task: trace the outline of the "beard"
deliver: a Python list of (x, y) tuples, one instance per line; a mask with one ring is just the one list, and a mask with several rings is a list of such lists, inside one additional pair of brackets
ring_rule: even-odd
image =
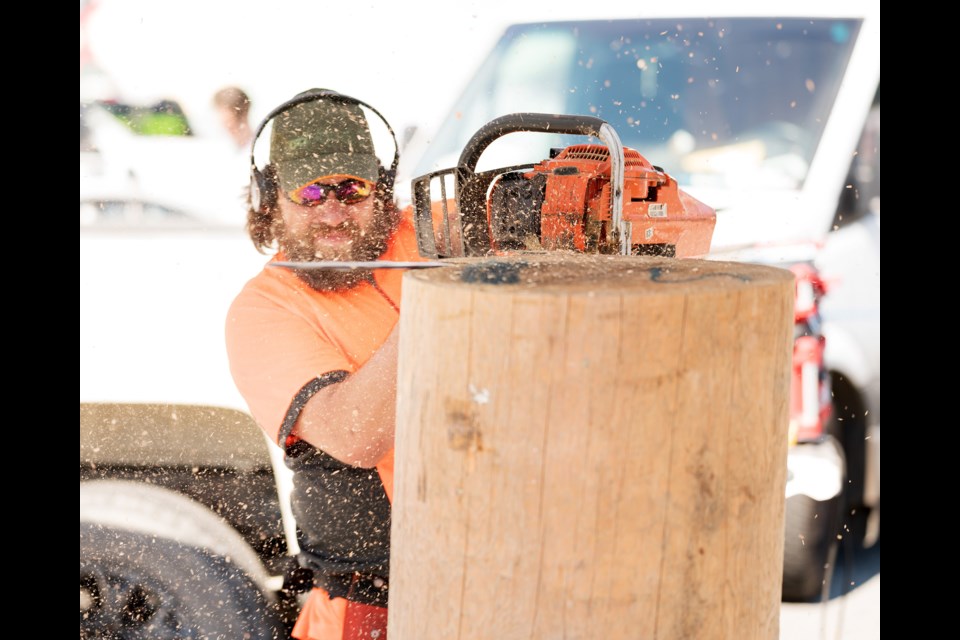
[[(288, 260), (296, 262), (334, 261), (372, 261), (378, 259), (386, 249), (388, 240), (399, 223), (399, 216), (393, 211), (388, 212), (378, 211), (369, 227), (365, 229), (349, 218), (339, 225), (333, 226), (321, 224), (311, 225), (304, 233), (290, 234), (281, 222), (278, 245)], [(349, 289), (361, 283), (372, 279), (372, 271), (368, 269), (324, 269), (318, 270), (292, 269), (296, 276), (317, 291), (335, 291)], [(315, 238), (328, 234), (349, 234), (351, 239), (345, 249), (332, 254), (318, 249)]]

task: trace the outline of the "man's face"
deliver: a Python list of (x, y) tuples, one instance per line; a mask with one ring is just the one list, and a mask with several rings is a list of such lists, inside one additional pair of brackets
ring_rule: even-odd
[[(332, 192), (317, 204), (307, 205), (294, 203), (287, 194), (281, 192), (277, 200), (280, 226), (278, 238), (280, 248), (289, 260), (301, 262), (320, 261), (369, 261), (378, 259), (385, 249), (387, 239), (394, 228), (387, 215), (378, 214), (375, 196), (371, 195), (359, 202), (349, 204), (341, 201)], [(299, 271), (299, 276), (317, 289), (335, 289), (349, 287), (368, 276), (368, 272), (328, 270), (324, 271)], [(319, 180), (319, 184), (335, 185), (339, 181), (335, 179)]]
[[(372, 196), (354, 204), (347, 204), (340, 201), (332, 194), (319, 203), (308, 206), (294, 203), (286, 194), (281, 194), (278, 201), (283, 228), (281, 247), (290, 259), (300, 261), (333, 260), (356, 260), (374, 226), (374, 200)], [(321, 180), (319, 184), (336, 184), (335, 180), (325, 181)]]

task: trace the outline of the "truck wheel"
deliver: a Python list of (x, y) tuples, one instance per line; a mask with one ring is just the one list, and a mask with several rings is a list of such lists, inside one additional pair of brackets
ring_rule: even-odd
[(819, 502), (807, 496), (798, 495), (788, 498), (786, 508), (786, 530), (784, 559), (782, 597), (784, 601), (809, 602), (820, 598), (832, 578), (832, 566), (837, 544), (836, 531), (838, 519), (836, 515), (839, 511), (840, 497), (826, 502)]
[(285, 637), (282, 627), (271, 616), (268, 604), (260, 591), (242, 571), (225, 559), (202, 549), (161, 538), (80, 522), (80, 640), (98, 638), (116, 640), (232, 639), (241, 638), (270, 640)]
[(224, 557), (244, 571), (269, 600), (274, 594), (268, 586), (269, 577), (256, 553), (236, 530), (205, 506), (182, 494), (169, 489), (135, 481), (113, 480), (93, 480), (80, 482), (80, 521), (94, 523), (120, 530), (141, 533), (166, 539), (190, 546), (205, 549), (214, 554)]
[(796, 495), (787, 499), (782, 597), (784, 601), (809, 602), (817, 600), (829, 590), (838, 543), (837, 538), (842, 495), (820, 503), (807, 495)]
[(788, 460), (788, 481), (785, 511), (785, 538), (782, 595), (783, 601), (810, 602), (828, 594), (838, 545), (842, 509), (845, 502), (846, 466), (841, 447), (833, 437), (827, 437), (823, 442), (797, 445), (791, 451)]

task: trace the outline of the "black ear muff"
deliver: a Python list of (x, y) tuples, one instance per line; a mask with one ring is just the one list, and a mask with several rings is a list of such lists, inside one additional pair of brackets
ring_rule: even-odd
[(386, 169), (381, 164), (378, 168), (377, 190), (379, 200), (384, 203), (392, 203), (394, 198), (394, 184), (396, 176), (396, 168)]
[(261, 214), (265, 214), (276, 205), (278, 187), (272, 175), (267, 175), (267, 170), (261, 171), (257, 168), (255, 158), (255, 147), (257, 140), (269, 122), (282, 113), (300, 104), (321, 99), (329, 99), (365, 107), (371, 111), (386, 125), (394, 144), (394, 155), (390, 168), (386, 169), (380, 166), (378, 173), (378, 184), (377, 189), (384, 202), (393, 202), (394, 185), (399, 159), (399, 148), (394, 131), (388, 122), (379, 111), (363, 101), (325, 89), (305, 91), (275, 108), (267, 115), (256, 129), (250, 148), (250, 202), (253, 209)]
[(255, 166), (251, 165), (250, 192), (250, 203), (253, 210), (261, 214), (266, 214), (275, 203), (276, 197), (275, 191), (272, 187), (264, 174)]

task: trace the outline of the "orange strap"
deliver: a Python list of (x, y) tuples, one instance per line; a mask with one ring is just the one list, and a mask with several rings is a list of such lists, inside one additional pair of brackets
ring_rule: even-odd
[(351, 602), (341, 598), (330, 598), (326, 591), (320, 588), (314, 588), (310, 592), (293, 629), (292, 637), (301, 640), (385, 640), (387, 631), (387, 609), (379, 607)]
[(386, 640), (387, 634), (387, 608), (380, 607), (348, 601), (346, 605), (342, 640)]

